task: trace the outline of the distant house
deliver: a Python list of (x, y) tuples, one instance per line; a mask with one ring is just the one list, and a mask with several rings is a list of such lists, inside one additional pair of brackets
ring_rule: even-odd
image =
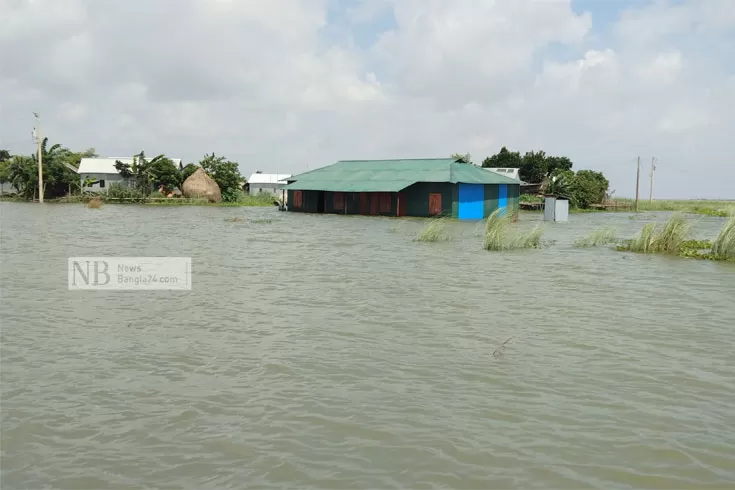
[(288, 193), (288, 211), (301, 212), (423, 217), (443, 215), (469, 220), (485, 218), (498, 209), (515, 215), (518, 210), (520, 181), (496, 172), (490, 172), (454, 158), (341, 161), (334, 164), (291, 177), (285, 189)]
[(520, 181), (519, 172), (520, 168), (498, 168), (482, 167), (486, 170), (495, 172), (505, 176), (507, 176)]
[[(125, 164), (132, 165), (133, 161), (132, 157), (107, 157), (103, 158), (82, 158), (77, 171), (80, 177), (81, 186), (83, 185), (85, 178), (88, 177), (96, 181), (82, 190), (88, 192), (106, 192), (110, 184), (115, 183), (122, 183), (126, 181), (118, 172), (115, 167), (116, 160)], [(181, 159), (171, 159), (176, 166), (181, 170)]]
[(257, 173), (257, 172), (249, 176), (247, 183), (249, 186), (249, 191), (251, 195), (266, 193), (273, 194), (280, 197), (281, 191), (291, 176), (290, 174), (273, 174)]

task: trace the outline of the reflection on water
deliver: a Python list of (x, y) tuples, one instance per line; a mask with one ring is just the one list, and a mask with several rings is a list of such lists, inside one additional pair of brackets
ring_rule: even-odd
[[(629, 237), (656, 214), (630, 221), (627, 214), (572, 215), (569, 223), (548, 224), (545, 238), (557, 241), (552, 249), (502, 253), (484, 252), (474, 223), (456, 223), (449, 243), (413, 243), (422, 220), (290, 214), (271, 209), (108, 206), (93, 211), (80, 205), (36, 205), (1, 203), (0, 208), (2, 305), (2, 488), (349, 488), (724, 488), (735, 483), (735, 374), (733, 328), (735, 321), (735, 266), (711, 262), (621, 253), (606, 248), (574, 249), (571, 242), (604, 224)], [(67, 256), (134, 256), (192, 256), (194, 272), (192, 291), (67, 291)], [(713, 238), (723, 220), (697, 217), (696, 233)], [(540, 215), (521, 216), (521, 227), (535, 224)], [(492, 356), (494, 349), (511, 336), (502, 356)]]

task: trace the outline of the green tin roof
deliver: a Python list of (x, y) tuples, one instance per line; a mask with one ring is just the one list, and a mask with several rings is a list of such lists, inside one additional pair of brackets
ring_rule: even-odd
[(340, 192), (397, 192), (417, 182), (438, 182), (484, 184), (521, 184), (518, 180), (469, 164), (462, 163), (452, 158), (433, 159), (371, 160), (353, 160), (343, 161), (291, 177), (287, 181), (295, 181), (284, 187), (290, 190), (314, 190)]

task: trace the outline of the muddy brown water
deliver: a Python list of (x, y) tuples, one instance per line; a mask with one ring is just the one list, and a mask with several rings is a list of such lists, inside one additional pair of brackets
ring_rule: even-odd
[[(735, 488), (735, 267), (730, 264), (616, 252), (609, 248), (575, 249), (572, 241), (605, 224), (629, 238), (649, 220), (663, 220), (667, 214), (571, 214), (569, 223), (547, 224), (544, 238), (557, 242), (549, 249), (504, 253), (483, 252), (475, 223), (454, 223), (450, 243), (413, 242), (422, 220), (292, 214), (269, 208), (169, 207), (0, 204), (2, 489), (213, 488), (690, 488)], [(68, 291), (66, 259), (70, 256), (192, 256), (193, 291)], [(692, 216), (696, 236), (714, 238), (724, 219)], [(523, 213), (519, 227), (537, 225), (541, 215)], [(493, 356), (498, 346), (512, 336), (513, 340)]]

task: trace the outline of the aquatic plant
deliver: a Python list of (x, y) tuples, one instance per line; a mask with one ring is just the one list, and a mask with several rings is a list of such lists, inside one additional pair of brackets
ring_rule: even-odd
[(447, 217), (431, 218), (426, 226), (420, 231), (414, 241), (429, 242), (447, 241), (451, 239), (451, 237), (446, 229), (447, 225)]
[(712, 253), (717, 257), (724, 260), (735, 260), (735, 215), (733, 215), (725, 224), (715, 239), (712, 243)]
[(606, 227), (602, 227), (592, 232), (584, 238), (573, 241), (573, 246), (580, 248), (594, 247), (604, 245), (612, 244), (616, 242), (617, 238), (615, 230)]
[(89, 208), (97, 209), (102, 207), (102, 199), (98, 196), (97, 196), (88, 201), (87, 206)]
[(538, 226), (529, 231), (523, 232), (516, 229), (511, 229), (512, 221), (511, 216), (501, 216), (499, 208), (487, 218), (485, 226), (485, 234), (483, 248), (490, 251), (502, 251), (531, 248), (540, 248), (542, 245), (542, 240), (543, 230)]
[(621, 247), (624, 250), (640, 253), (656, 253), (675, 254), (679, 252), (683, 243), (687, 240), (689, 232), (691, 228), (691, 223), (682, 216), (679, 212), (670, 217), (662, 227), (652, 223), (646, 224), (638, 235)]

